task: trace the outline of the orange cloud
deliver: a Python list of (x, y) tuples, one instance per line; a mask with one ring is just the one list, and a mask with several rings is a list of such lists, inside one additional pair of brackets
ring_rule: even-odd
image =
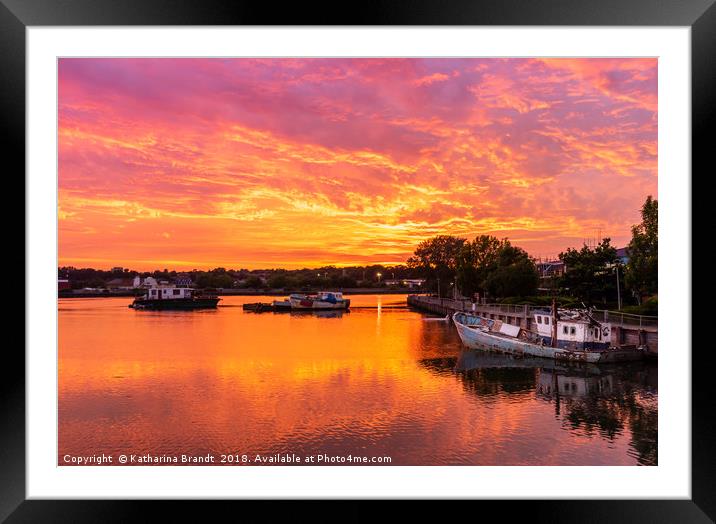
[(600, 232), (621, 245), (628, 241), (630, 225), (638, 221), (638, 209), (647, 194), (657, 195), (657, 59), (61, 59), (59, 67), (59, 211), (60, 264), (147, 268), (288, 267), (404, 262), (419, 241), (436, 234), (509, 236), (534, 255), (554, 254)]

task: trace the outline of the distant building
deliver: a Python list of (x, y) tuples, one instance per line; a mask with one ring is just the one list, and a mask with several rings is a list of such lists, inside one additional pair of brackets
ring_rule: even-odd
[(624, 265), (628, 264), (629, 260), (628, 250), (627, 246), (622, 248), (618, 248), (616, 251), (616, 255), (619, 260), (620, 264)]
[(147, 277), (143, 280), (142, 285), (142, 287), (155, 287), (158, 285), (158, 281), (153, 277)]
[(124, 271), (124, 268), (122, 267), (116, 266), (118, 267), (114, 267), (110, 270), (113, 272), (120, 272), (120, 273)]
[(175, 280), (175, 285), (178, 287), (192, 287), (193, 283), (192, 279), (191, 278), (188, 274), (178, 274)]
[(620, 248), (616, 249), (616, 259), (617, 259), (616, 263), (609, 263), (604, 266), (608, 269), (611, 269), (618, 265), (623, 266), (627, 265), (629, 261), (628, 248)]
[(552, 278), (559, 277), (563, 275), (565, 271), (565, 263), (559, 260), (554, 261), (540, 262), (536, 264), (537, 268), (540, 278)]
[(134, 278), (116, 278), (107, 282), (107, 288), (110, 289), (120, 290), (129, 289), (134, 289)]
[(71, 289), (71, 287), (70, 283), (68, 279), (58, 279), (58, 291), (67, 290)]

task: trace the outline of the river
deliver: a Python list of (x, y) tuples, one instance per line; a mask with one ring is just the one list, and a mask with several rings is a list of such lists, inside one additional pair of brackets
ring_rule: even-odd
[(246, 313), (241, 306), (244, 302), (271, 301), (273, 297), (224, 297), (215, 311), (136, 311), (127, 307), (131, 298), (59, 299), (58, 421), (58, 465), (71, 465), (67, 458), (103, 454), (165, 461), (214, 457), (216, 465), (306, 464), (310, 457), (321, 457), (319, 464), (350, 464), (411, 465), (657, 465), (657, 364), (651, 361), (618, 366), (569, 367), (538, 359), (518, 360), (502, 355), (463, 350), (453, 324), (406, 308), (403, 295), (351, 295), (352, 311), (343, 314)]

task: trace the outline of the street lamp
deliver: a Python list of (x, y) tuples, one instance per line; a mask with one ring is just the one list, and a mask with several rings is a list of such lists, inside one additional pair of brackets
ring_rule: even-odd
[(376, 274), (378, 279), (378, 283), (380, 283), (380, 281), (382, 274), (379, 272)]

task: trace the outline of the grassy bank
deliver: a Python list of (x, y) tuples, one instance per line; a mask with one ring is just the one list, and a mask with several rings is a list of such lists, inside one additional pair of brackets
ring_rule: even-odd
[[(624, 313), (648, 316), (658, 316), (658, 300), (656, 296), (644, 301), (641, 305), (623, 305), (620, 311)], [(517, 305), (525, 304), (538, 307), (542, 306), (547, 307), (551, 306), (553, 297), (547, 296), (529, 296), (527, 297), (512, 297), (499, 300), (497, 302), (505, 304)], [(565, 308), (583, 308), (582, 302), (572, 297), (563, 296), (556, 297), (558, 307)], [(595, 304), (596, 309), (605, 309), (613, 311), (618, 311), (618, 304), (613, 302), (609, 302), (605, 304)]]

